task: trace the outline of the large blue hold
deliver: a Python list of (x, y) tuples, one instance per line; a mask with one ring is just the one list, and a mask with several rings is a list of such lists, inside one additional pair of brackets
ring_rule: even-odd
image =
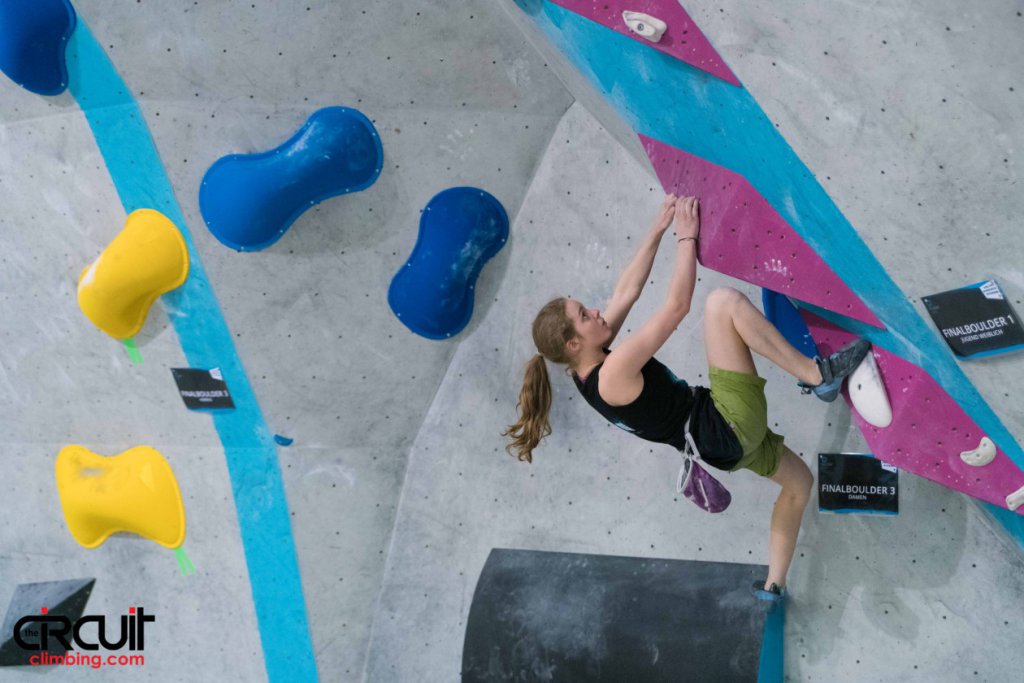
[(417, 242), (409, 258), (392, 280), (388, 294), (389, 305), (397, 317), (413, 332), (430, 339), (443, 339), (453, 336), (463, 329), (472, 316), (475, 282), (484, 264), (498, 252), (508, 239), (509, 225), (507, 214), (498, 200), (485, 191), (470, 187), (455, 187), (443, 191), (433, 197), (422, 212)]
[(781, 332), (788, 342), (806, 356), (813, 359), (818, 354), (817, 347), (799, 311), (786, 296), (768, 289), (763, 289), (762, 299), (765, 317)]
[(275, 149), (258, 154), (225, 156), (216, 161), (205, 174), (199, 193), (200, 210), (210, 231), (221, 243), (240, 251), (257, 251), (274, 244), (304, 211), (327, 198), (365, 189), (375, 182), (382, 169), (383, 153), (379, 135), (370, 120), (358, 110), (344, 107), (328, 107), (315, 112), (289, 140)]
[(21, 87), (41, 95), (58, 95), (66, 89), (68, 82), (68, 74), (65, 56), (67, 43), (76, 25), (76, 13), (68, 0), (0, 0), (0, 70)]

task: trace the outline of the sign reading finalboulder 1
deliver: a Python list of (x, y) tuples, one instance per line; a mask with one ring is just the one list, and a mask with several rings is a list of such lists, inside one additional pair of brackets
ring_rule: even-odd
[(898, 515), (898, 467), (882, 462), (869, 454), (853, 454), (819, 453), (818, 478), (819, 511), (838, 513), (877, 514)]
[(1024, 329), (1019, 318), (995, 279), (958, 289), (923, 297), (923, 302), (942, 335), (955, 354), (961, 357), (975, 357), (1001, 353), (1024, 348)]

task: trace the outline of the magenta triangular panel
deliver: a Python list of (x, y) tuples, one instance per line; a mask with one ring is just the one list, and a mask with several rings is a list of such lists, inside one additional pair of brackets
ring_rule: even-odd
[(749, 182), (737, 173), (649, 137), (640, 134), (640, 139), (666, 192), (700, 197), (701, 229), (698, 255), (703, 266), (840, 314), (882, 328), (886, 328), (864, 303), (774, 209)]
[[(877, 428), (864, 421), (850, 403), (848, 392), (844, 386), (843, 394), (851, 408), (852, 415), (876, 458), (945, 486), (1006, 509), (1006, 496), (1024, 486), (1024, 474), (996, 443), (997, 455), (991, 463), (982, 467), (971, 466), (962, 461), (959, 453), (977, 448), (984, 433), (959, 405), (921, 368), (875, 345), (873, 351), (892, 407), (893, 421), (887, 428)], [(800, 310), (822, 356), (834, 352), (854, 339), (855, 335), (805, 310)], [(1018, 514), (1024, 514), (1024, 508), (1018, 508)]]
[[(573, 12), (715, 76), (735, 86), (741, 86), (740, 82), (677, 0), (552, 0), (553, 3)], [(647, 14), (666, 23), (667, 29), (658, 42), (654, 43), (638, 35), (629, 29), (622, 17), (623, 10)]]

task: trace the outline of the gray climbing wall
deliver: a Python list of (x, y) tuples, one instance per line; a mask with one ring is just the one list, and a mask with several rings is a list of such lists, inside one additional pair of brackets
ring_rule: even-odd
[[(418, 681), (425, 670), (432, 681), (454, 680), (458, 674), (462, 641), (466, 620), (477, 578), (492, 547), (744, 563), (765, 561), (769, 522), (777, 487), (745, 472), (722, 477), (734, 500), (726, 513), (710, 516), (674, 492), (680, 457), (671, 449), (643, 442), (602, 421), (580, 398), (570, 380), (554, 373), (553, 433), (534, 454), (534, 465), (521, 464), (505, 454), (500, 433), (514, 418), (522, 366), (534, 351), (527, 330), (537, 307), (551, 296), (566, 294), (600, 306), (610, 293), (614, 274), (649, 223), (660, 192), (654, 179), (577, 103), (557, 128), (514, 226), (508, 268), (524, 277), (504, 280), (497, 303), (507, 302), (507, 316), (489, 316), (469, 343), (461, 343), (413, 447), (370, 651), (367, 681)], [(792, 602), (787, 612), (786, 669), (792, 679), (859, 682), (899, 672), (910, 680), (945, 680), (950, 664), (944, 654), (954, 647), (1006, 654), (962, 659), (953, 680), (1006, 675), (1019, 665), (1013, 616), (1005, 607), (1024, 586), (1021, 555), (965, 497), (928, 481), (902, 474), (900, 516), (886, 519), (818, 514), (814, 497), (806, 514), (790, 576)], [(862, 452), (863, 440), (842, 403), (824, 404), (800, 393), (792, 380), (764, 362), (758, 368), (768, 380), (769, 423), (813, 468), (818, 452)], [(704, 295), (716, 286), (731, 285), (756, 298), (760, 291), (706, 270), (699, 273), (696, 305), (658, 356), (680, 376), (706, 384), (701, 327)], [(660, 305), (672, 262), (662, 253), (632, 317), (642, 321)], [(572, 182), (572, 169), (591, 168), (588, 186)], [(558, 217), (558, 235), (549, 229), (553, 215)]]
[[(500, 433), (512, 419), (533, 313), (550, 296), (568, 293), (600, 307), (659, 203), (659, 189), (639, 147), (612, 113), (533, 31), (514, 2), (233, 2), (173, 3), (78, 0), (76, 6), (140, 103), (268, 426), (296, 442), (279, 450), (318, 671), (322, 681), (457, 681), (470, 599), (492, 547), (762, 564), (775, 487), (746, 473), (725, 477), (735, 499), (729, 512), (712, 518), (673, 493), (678, 456), (609, 428), (579, 400), (569, 380), (555, 374), (554, 431), (529, 467), (505, 456)], [(7, 474), (0, 483), (0, 605), (6, 605), (18, 584), (95, 575), (89, 610), (113, 617), (135, 603), (157, 614), (142, 680), (264, 680), (262, 652), (223, 452), (208, 417), (185, 412), (167, 369), (185, 364), (176, 336), (158, 303), (138, 340), (144, 363), (131, 365), (122, 347), (91, 327), (74, 304), (75, 278), (123, 225), (124, 215), (88, 128), (70, 96), (42, 99), (0, 78), (0, 417)], [(913, 2), (890, 7), (782, 2), (760, 7), (731, 0), (686, 8), (910, 298), (995, 276), (1022, 311), (1020, 152), (1024, 147), (1021, 6), (1005, 0), (979, 5)], [(808, 511), (791, 577), (793, 601), (787, 620), (787, 670), (792, 681), (999, 680), (1017, 675), (1021, 663), (1014, 617), (1005, 610), (1024, 590), (1021, 557), (967, 498), (906, 475), (896, 519), (833, 517)], [(227, 153), (263, 151), (282, 143), (317, 108), (337, 104), (358, 108), (374, 120), (383, 141), (386, 168), (373, 188), (320, 204), (267, 252), (236, 255), (208, 234), (197, 211), (197, 187), (210, 162)], [(386, 308), (386, 286), (415, 243), (419, 209), (439, 190), (462, 183), (482, 186), (501, 200), (512, 218), (511, 242), (482, 272), (473, 321), (457, 338), (441, 344), (413, 336)], [(140, 539), (118, 536), (92, 552), (77, 546), (65, 529), (53, 480), (53, 459), (70, 442), (110, 455), (145, 442), (167, 455), (183, 488), (195, 576), (181, 578), (170, 552)], [(863, 449), (845, 408), (799, 396), (789, 379), (764, 364), (773, 426), (810, 463), (818, 452)], [(1024, 415), (1012, 389), (1024, 381), (1019, 354), (966, 365), (965, 370), (1014, 435), (1024, 439)], [(705, 379), (699, 303), (659, 357), (697, 384)], [(634, 319), (651, 314), (663, 295), (671, 263), (660, 257)], [(114, 671), (67, 670), (62, 679), (113, 678)], [(703, 271), (697, 296), (732, 280)], [(8, 669), (3, 680), (36, 680), (36, 671)]]
[[(415, 244), (420, 209), (440, 190), (457, 185), (483, 186), (515, 214), (554, 127), (572, 100), (496, 4), (483, 4), (465, 13), (460, 3), (393, 2), (379, 7), (333, 2), (133, 3), (81, 0), (75, 6), (122, 75), (142, 109), (269, 428), (296, 441), (279, 451), (317, 664), (323, 681), (360, 679), (409, 449), (458, 342), (439, 344), (414, 336), (389, 312), (387, 286)], [(138, 339), (144, 364), (133, 367), (121, 346), (98, 331), (80, 314), (74, 296), (77, 276), (123, 226), (125, 216), (89, 130), (70, 94), (44, 100), (0, 78), (0, 259), (0, 324), (5, 460), (13, 473), (0, 484), (4, 518), (17, 521), (0, 531), (0, 603), (6, 604), (16, 584), (86, 574), (98, 577), (90, 608), (114, 616), (129, 604), (144, 604), (158, 615), (143, 672), (153, 680), (257, 680), (266, 675), (223, 451), (209, 417), (185, 411), (167, 368), (186, 366), (176, 337), (158, 303)], [(203, 172), (222, 154), (268, 150), (286, 140), (318, 107), (353, 106), (373, 119), (383, 141), (386, 166), (378, 182), (367, 191), (326, 202), (302, 217), (282, 240), (265, 252), (239, 255), (218, 243), (202, 224), (196, 195)], [(172, 552), (136, 538), (114, 538), (94, 552), (77, 547), (64, 526), (53, 477), (53, 460), (66, 443), (79, 443), (108, 456), (144, 442), (162, 451), (177, 472), (189, 522), (186, 547), (198, 573), (186, 579), (179, 576)], [(500, 254), (479, 280), (476, 316), (461, 337), (467, 338), (486, 314), (506, 267)], [(34, 672), (4, 672), (15, 679)]]

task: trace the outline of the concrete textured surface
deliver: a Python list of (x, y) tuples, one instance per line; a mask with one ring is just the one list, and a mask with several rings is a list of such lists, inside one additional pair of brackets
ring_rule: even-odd
[[(556, 373), (552, 434), (528, 467), (505, 455), (500, 433), (513, 419), (533, 314), (550, 296), (568, 294), (600, 307), (660, 201), (660, 188), (629, 128), (560, 57), (512, 0), (400, 2), (179, 2), (80, 0), (74, 4), (139, 101), (268, 425), (296, 442), (279, 450), (317, 665), (321, 681), (458, 681), (466, 617), (479, 571), (491, 547), (763, 563), (775, 486), (745, 472), (725, 477), (735, 501), (725, 514), (711, 518), (673, 492), (679, 456), (606, 425)], [(145, 362), (132, 366), (122, 346), (94, 329), (75, 304), (75, 279), (124, 224), (124, 214), (88, 127), (70, 95), (40, 98), (0, 78), (0, 391), (7, 472), (0, 483), (0, 610), (19, 583), (96, 576), (88, 612), (115, 615), (137, 603), (158, 614), (144, 667), (132, 672), (78, 670), (53, 673), (74, 680), (120, 676), (149, 680), (265, 681), (260, 642), (224, 457), (209, 417), (184, 410), (168, 371), (185, 360), (159, 302), (137, 340)], [(1024, 6), (1005, 0), (979, 5), (917, 1), (893, 5), (714, 2), (685, 7), (923, 316), (920, 296), (994, 277), (1024, 311), (1021, 169)], [(787, 620), (787, 679), (797, 681), (997, 681), (1015, 678), (1024, 664), (1013, 606), (1024, 590), (1024, 559), (969, 499), (924, 480), (903, 475), (900, 516), (888, 519), (807, 513), (790, 579), (794, 599)], [(203, 225), (196, 198), (202, 174), (222, 154), (268, 150), (288, 138), (316, 108), (354, 106), (373, 119), (384, 143), (385, 171), (371, 189), (325, 202), (301, 217), (282, 240), (264, 252), (240, 255), (220, 245)], [(386, 287), (415, 244), (419, 210), (441, 189), (465, 184), (483, 187), (503, 202), (513, 223), (509, 244), (481, 273), (472, 323), (457, 337), (441, 344), (412, 335), (387, 308)], [(79, 548), (65, 528), (53, 480), (53, 460), (68, 442), (110, 455), (143, 443), (164, 452), (181, 482), (189, 523), (187, 549), (199, 572), (182, 579), (169, 551), (140, 539), (117, 536), (95, 551)], [(771, 424), (809, 464), (819, 452), (864, 449), (845, 407), (801, 396), (781, 371), (759, 363), (767, 379)], [(1024, 358), (1020, 354), (963, 364), (969, 376), (1018, 441), (1024, 437), (1024, 414), (1014, 389), (1024, 381)], [(694, 384), (705, 381), (699, 303), (658, 357)], [(663, 254), (627, 327), (643, 320), (661, 300), (671, 264)], [(697, 297), (734, 280), (701, 270)], [(38, 680), (39, 670), (0, 671), (2, 680)]]
[[(464, 16), (453, 3), (393, 3), (371, 10), (348, 3), (130, 3), (81, 1), (75, 7), (111, 57), (142, 108), (268, 424), (296, 441), (280, 453), (317, 663), (323, 680), (353, 680), (360, 676), (408, 452), (457, 342), (440, 344), (412, 335), (388, 310), (387, 285), (415, 244), (420, 208), (446, 186), (477, 185), (490, 191), (514, 215), (556, 123), (573, 100), (496, 5), (485, 4)], [(137, 340), (145, 363), (132, 367), (122, 347), (93, 328), (76, 307), (76, 277), (124, 225), (124, 215), (84, 119), (68, 93), (48, 101), (2, 81), (2, 106), (3, 273), (5, 432), (16, 470), (30, 480), (5, 479), (12, 510), (44, 512), (47, 522), (3, 531), (0, 576), (8, 593), (20, 582), (93, 574), (99, 579), (89, 607), (117, 613), (130, 600), (156, 607), (163, 589), (186, 595), (179, 609), (159, 602), (163, 638), (151, 641), (143, 677), (167, 681), (183, 669), (173, 659), (188, 651), (193, 680), (259, 680), (263, 666), (226, 469), (208, 417), (184, 410), (167, 369), (185, 364), (159, 304)], [(268, 150), (286, 140), (318, 107), (353, 106), (372, 118), (383, 139), (386, 170), (369, 190), (324, 203), (300, 218), (284, 239), (265, 252), (239, 255), (216, 242), (199, 216), (197, 193), (202, 174), (222, 154)], [(64, 443), (80, 443), (108, 455), (145, 442), (167, 455), (186, 493), (189, 532), (186, 546), (200, 573), (183, 581), (169, 551), (117, 537), (96, 551), (80, 550), (65, 531), (53, 481), (53, 459)], [(481, 273), (475, 316), (463, 339), (486, 313), (505, 266), (501, 254)], [(164, 570), (159, 585), (129, 560), (139, 552)], [(38, 546), (56, 546), (59, 562), (32, 560)], [(226, 620), (237, 625), (237, 638), (217, 641)], [(467, 22), (464, 33), (456, 32), (451, 16)], [(170, 628), (188, 614), (188, 630)]]

